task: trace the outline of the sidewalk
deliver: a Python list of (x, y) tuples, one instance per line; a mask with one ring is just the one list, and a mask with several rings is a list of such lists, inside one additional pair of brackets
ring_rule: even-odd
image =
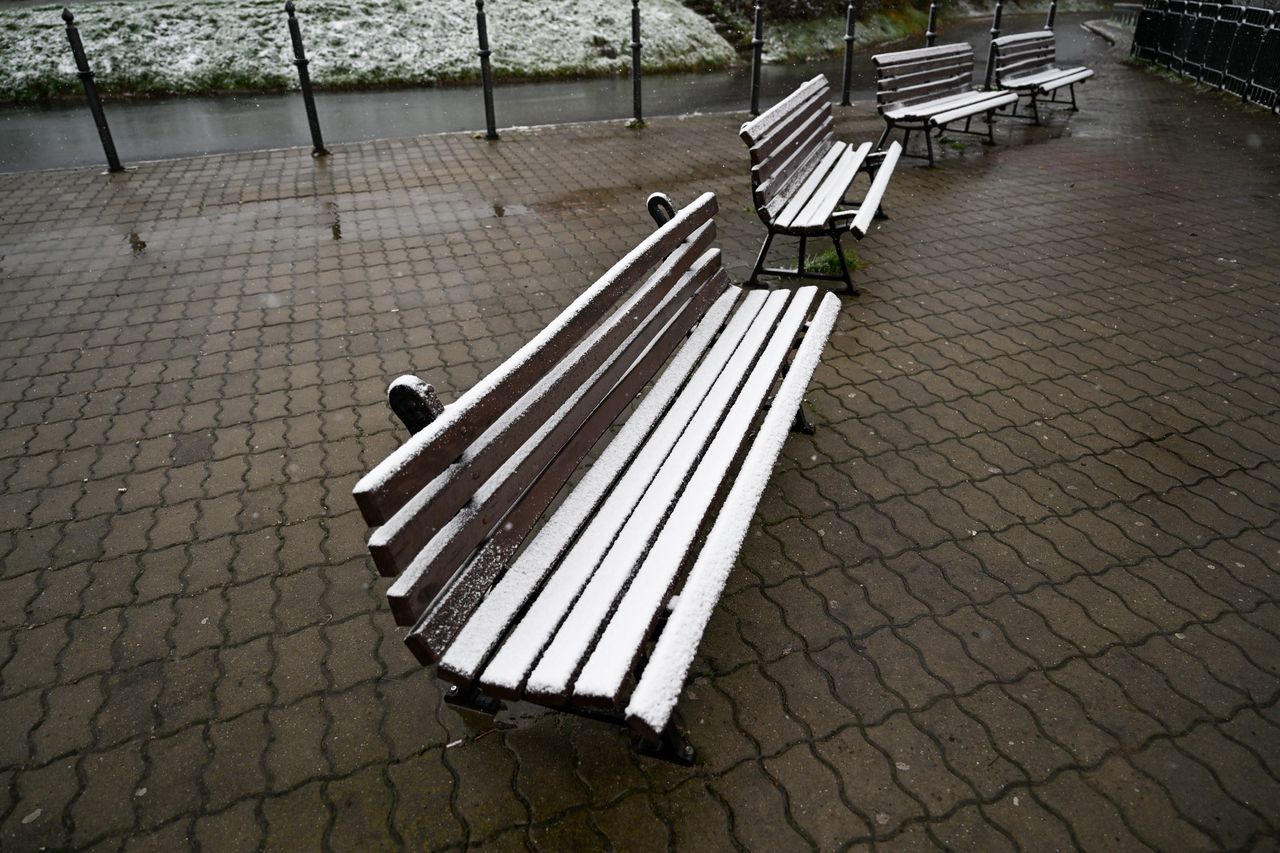
[[(394, 849), (488, 843), (500, 849), (788, 849), (857, 847), (1054, 850), (1265, 846), (1280, 830), (1280, 240), (1280, 126), (1273, 117), (1099, 56), (1078, 113), (1037, 129), (1001, 122), (995, 148), (947, 149), (936, 171), (903, 166), (885, 202), (892, 217), (856, 249), (866, 262), (810, 393), (817, 435), (792, 435), (707, 636), (680, 711), (700, 760), (691, 770), (636, 757), (620, 730), (516, 704), (489, 730), (467, 726), (401, 644), (364, 548), (365, 529), (349, 493), (357, 477), (404, 437), (381, 400), (387, 379), (416, 371), (451, 399), (496, 366), (650, 229), (643, 200), (657, 189), (684, 203), (705, 189), (721, 195), (720, 238), (731, 275), (745, 277), (763, 233), (750, 207), (741, 114), (655, 120), (641, 133), (610, 123), (507, 132), (497, 145), (456, 134), (338, 146), (326, 163), (293, 149), (155, 163), (111, 179), (91, 170), (1, 175), (0, 180), (0, 844), (3, 849)], [(838, 111), (844, 139), (874, 138), (880, 126), (867, 103)]]

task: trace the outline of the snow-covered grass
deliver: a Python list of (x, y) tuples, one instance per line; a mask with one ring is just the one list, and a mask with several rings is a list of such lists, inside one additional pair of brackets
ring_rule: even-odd
[[(186, 3), (110, 0), (73, 8), (100, 89), (113, 94), (162, 94), (284, 90), (298, 86), (282, 0), (198, 0)], [(422, 85), (471, 79), (479, 76), (474, 0), (302, 0), (297, 7), (315, 85), (322, 88)], [(492, 0), (487, 5), (493, 68), (498, 79), (620, 73), (630, 68), (630, 4), (619, 0)], [(57, 6), (0, 10), (0, 101), (36, 101), (78, 92), (80, 86)], [(734, 61), (734, 51), (704, 18), (674, 0), (646, 0), (642, 5), (643, 61), (648, 71), (722, 67)]]

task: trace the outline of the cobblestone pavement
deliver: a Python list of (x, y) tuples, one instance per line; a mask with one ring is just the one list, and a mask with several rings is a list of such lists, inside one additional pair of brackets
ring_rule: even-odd
[[(614, 123), (506, 133), (497, 145), (458, 135), (341, 146), (327, 164), (292, 150), (148, 164), (110, 180), (91, 170), (0, 176), (0, 560), (0, 848), (268, 849), (445, 847), (482, 842), (501, 848), (753, 848), (1269, 849), (1280, 826), (1280, 287), (1280, 127), (1275, 118), (1104, 58), (1077, 114), (1038, 130), (1003, 122), (997, 148), (948, 149), (939, 170), (904, 168), (889, 192), (890, 220), (858, 248), (867, 265), (811, 389), (817, 436), (792, 435), (707, 637), (680, 711), (701, 759), (693, 770), (636, 757), (621, 730), (516, 704), (493, 727), (470, 725), (441, 703), (440, 687), (402, 647), (368, 560), (350, 489), (358, 476), (404, 437), (381, 402), (387, 378), (418, 371), (452, 397), (492, 369), (650, 228), (642, 205), (648, 191), (721, 193), (723, 242), (732, 273), (745, 275), (762, 233), (749, 206), (740, 114), (661, 120), (636, 133)], [(867, 138), (878, 128), (867, 104), (840, 113), (845, 138)]]

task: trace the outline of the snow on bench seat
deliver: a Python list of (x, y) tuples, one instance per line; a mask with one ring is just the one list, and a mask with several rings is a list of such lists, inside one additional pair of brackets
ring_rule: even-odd
[[(554, 707), (603, 708), (620, 720), (649, 638), (699, 548), (699, 534), (719, 527), (720, 495), (742, 491), (736, 459), (747, 458), (751, 478), (759, 477), (762, 440), (776, 459), (782, 443), (768, 427), (783, 408), (790, 426), (801, 398), (816, 364), (806, 354), (825, 343), (839, 300), (830, 295), (815, 309), (816, 289), (744, 293), (730, 285), (713, 247), (715, 198), (707, 193), (661, 226), (516, 355), (443, 412), (434, 398), (418, 408), (429, 414), (415, 435), (356, 486), (357, 500), (376, 525), (369, 542), (378, 570), (396, 578), (387, 594), (396, 618), (413, 625), (405, 641), (423, 663), (436, 665), (440, 677), (490, 695), (524, 698)], [(401, 397), (430, 390), (422, 381), (404, 376), (392, 385)], [(755, 508), (738, 497), (731, 507), (747, 524)], [(579, 480), (556, 505), (557, 496), (581, 467)], [(597, 443), (604, 445), (593, 462), (583, 465)], [(768, 406), (765, 399), (779, 382), (779, 396)], [(800, 337), (798, 355), (786, 363)]]

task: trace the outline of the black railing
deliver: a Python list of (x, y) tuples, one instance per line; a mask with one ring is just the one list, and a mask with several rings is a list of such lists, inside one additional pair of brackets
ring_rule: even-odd
[(1137, 18), (1131, 52), (1135, 58), (1154, 62), (1180, 74), (1239, 96), (1244, 101), (1280, 111), (1280, 10), (1186, 0), (1145, 0)]

